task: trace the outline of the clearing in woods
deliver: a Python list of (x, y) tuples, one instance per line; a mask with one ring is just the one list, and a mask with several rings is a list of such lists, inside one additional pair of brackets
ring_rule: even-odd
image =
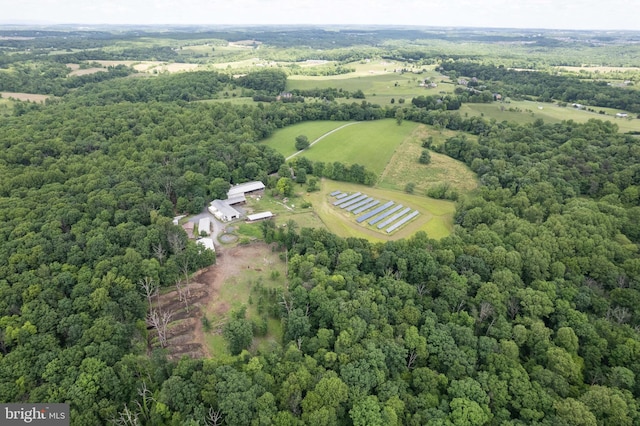
[[(278, 270), (280, 278), (284, 276), (284, 264), (279, 260), (277, 252), (273, 252), (270, 245), (262, 243), (252, 244), (219, 250), (216, 264), (197, 272), (190, 278), (188, 287), (183, 290), (187, 297), (189, 308), (187, 313), (184, 302), (180, 301), (177, 290), (164, 293), (158, 297), (154, 305), (162, 311), (173, 312), (172, 321), (167, 328), (167, 351), (171, 359), (179, 359), (184, 355), (195, 358), (226, 356), (226, 343), (221, 334), (221, 330), (231, 310), (248, 304), (253, 280), (261, 276), (265, 286), (275, 286), (277, 283), (267, 279), (272, 270)], [(268, 334), (264, 337), (254, 339), (253, 347), (267, 344), (278, 343), (282, 332), (279, 320), (270, 318), (268, 322)], [(205, 331), (201, 320), (205, 313), (212, 326), (211, 331)], [(256, 308), (250, 304), (247, 308), (247, 316), (250, 320), (253, 315), (257, 315)], [(157, 345), (157, 338), (151, 341)]]
[(1, 97), (7, 99), (13, 99), (23, 101), (37, 102), (41, 103), (52, 96), (49, 95), (35, 94), (28, 93), (7, 92), (0, 92)]

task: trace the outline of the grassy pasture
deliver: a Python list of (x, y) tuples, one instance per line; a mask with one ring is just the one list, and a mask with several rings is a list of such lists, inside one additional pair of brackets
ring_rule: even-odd
[[(387, 119), (369, 122), (365, 122), (346, 127), (335, 132), (325, 138), (305, 151), (302, 155), (313, 161), (333, 162), (337, 161), (347, 164), (360, 164), (379, 175), (384, 169), (396, 149), (411, 133), (419, 124), (405, 121), (399, 127), (394, 119)], [(305, 127), (314, 123), (304, 123), (294, 132), (289, 134), (284, 140), (289, 141), (285, 147), (287, 151), (281, 151), (277, 145), (273, 147), (286, 156), (295, 151), (294, 142), (295, 136), (302, 134), (309, 136), (311, 132), (306, 132)], [(280, 140), (279, 132), (288, 130), (284, 129), (273, 135)], [(337, 123), (336, 128), (345, 123)], [(287, 148), (290, 144), (293, 149)], [(310, 141), (315, 140), (310, 137)]]
[[(275, 149), (280, 153), (287, 157), (298, 151), (295, 148), (295, 138), (300, 135), (306, 135), (311, 143), (321, 136), (347, 123), (346, 122), (332, 121), (312, 121), (291, 125), (277, 131), (270, 137), (262, 141)], [(318, 143), (324, 143), (325, 139)]]
[[(411, 182), (416, 184), (414, 194), (424, 194), (427, 188), (443, 183), (448, 183), (460, 193), (464, 193), (477, 188), (477, 180), (474, 173), (464, 164), (445, 155), (430, 151), (431, 157), (431, 163), (427, 165), (420, 164), (418, 160), (423, 150), (421, 146), (422, 141), (428, 137), (433, 137), (434, 145), (441, 145), (447, 137), (455, 136), (456, 132), (448, 131), (446, 135), (436, 130), (430, 126), (420, 125), (398, 148), (391, 158), (380, 179), (377, 186), (381, 188), (397, 190), (404, 190), (406, 184)], [(469, 140), (476, 137), (468, 136)]]
[[(425, 231), (432, 238), (442, 238), (450, 234), (453, 226), (453, 214), (456, 206), (451, 201), (435, 200), (423, 196), (411, 195), (403, 192), (384, 189), (367, 187), (360, 185), (323, 179), (321, 185), (321, 191), (311, 194), (309, 198), (313, 205), (315, 211), (328, 230), (342, 237), (351, 237), (364, 238), (373, 242), (380, 242), (407, 238), (419, 231)], [(366, 224), (358, 224), (355, 220), (357, 216), (331, 205), (336, 200), (328, 195), (335, 190), (350, 192), (360, 192), (381, 200), (390, 200), (420, 211), (420, 215), (391, 234)]]
[[(309, 76), (293, 75), (288, 78), (287, 87), (290, 91), (294, 89), (335, 88), (351, 91), (362, 90), (368, 101), (382, 105), (389, 104), (392, 98), (397, 102), (400, 97), (410, 101), (413, 97), (421, 95), (432, 95), (437, 94), (441, 91), (449, 92), (453, 91), (454, 86), (448, 82), (448, 78), (434, 71), (432, 67), (424, 67), (425, 72), (419, 74), (410, 72), (402, 73), (393, 71), (404, 68), (403, 64), (396, 62), (372, 61), (368, 63), (349, 63), (344, 66), (355, 68), (355, 72), (347, 74), (332, 76)], [(420, 82), (427, 78), (437, 83), (439, 87), (430, 89), (419, 86)], [(338, 102), (352, 102), (355, 100), (340, 98)]]
[[(493, 118), (500, 122), (506, 120), (515, 122), (521, 124), (531, 123), (537, 119), (542, 119), (548, 123), (556, 123), (566, 120), (572, 120), (576, 122), (582, 123), (586, 122), (590, 119), (597, 119), (605, 121), (610, 121), (618, 125), (620, 132), (636, 131), (640, 131), (640, 119), (634, 118), (629, 118), (623, 119), (615, 117), (615, 113), (623, 111), (608, 108), (592, 107), (596, 111), (602, 110), (606, 114), (601, 114), (584, 110), (579, 110), (570, 106), (565, 107), (561, 107), (555, 104), (545, 103), (540, 103), (529, 101), (512, 101), (508, 103), (474, 104), (463, 104), (460, 110), (460, 114), (465, 114), (478, 116), (482, 115), (489, 119)], [(515, 111), (508, 111), (512, 107)], [(504, 110), (500, 109), (504, 106)]]

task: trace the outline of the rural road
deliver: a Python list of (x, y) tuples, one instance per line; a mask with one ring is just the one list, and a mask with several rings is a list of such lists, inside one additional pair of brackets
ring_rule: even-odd
[[(309, 148), (331, 134), (340, 130), (348, 126), (361, 123), (362, 122), (351, 122), (330, 131), (324, 134), (315, 140), (311, 143), (310, 142)], [(285, 159), (285, 161), (287, 161), (296, 156), (304, 151), (305, 150), (300, 150)]]

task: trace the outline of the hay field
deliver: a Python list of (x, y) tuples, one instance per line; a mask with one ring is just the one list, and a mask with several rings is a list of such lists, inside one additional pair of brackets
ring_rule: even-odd
[(457, 134), (452, 131), (446, 136), (430, 126), (420, 125), (398, 148), (390, 160), (379, 181), (378, 187), (402, 191), (408, 183), (415, 183), (414, 194), (424, 194), (428, 188), (445, 183), (458, 190), (459, 193), (466, 193), (476, 188), (478, 184), (475, 174), (463, 163), (445, 155), (430, 151), (431, 159), (431, 164), (420, 164), (418, 160), (423, 150), (421, 142), (428, 137), (433, 137), (434, 145), (439, 145), (447, 138)]
[[(531, 123), (539, 118), (548, 123), (556, 123), (566, 120), (572, 120), (579, 123), (584, 123), (591, 119), (610, 121), (618, 125), (620, 132), (640, 131), (640, 119), (635, 118), (635, 113), (627, 118), (616, 118), (615, 114), (624, 111), (600, 107), (590, 107), (597, 112), (576, 109), (570, 106), (562, 107), (555, 104), (526, 101), (512, 101), (508, 103), (474, 104), (463, 104), (460, 110), (460, 114), (465, 115), (483, 116), (487, 119), (495, 118), (499, 122), (506, 120), (515, 122), (520, 124)], [(515, 110), (509, 112), (509, 107)], [(605, 114), (597, 113), (602, 110)]]

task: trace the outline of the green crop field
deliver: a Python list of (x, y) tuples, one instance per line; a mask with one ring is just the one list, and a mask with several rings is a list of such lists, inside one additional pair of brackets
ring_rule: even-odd
[(286, 157), (288, 157), (296, 152), (295, 145), (295, 138), (300, 135), (306, 135), (311, 143), (321, 136), (329, 132), (346, 124), (348, 122), (330, 121), (313, 121), (295, 124), (276, 131), (272, 136), (262, 141), (270, 146)]
[[(312, 146), (301, 154), (313, 161), (333, 162), (337, 161), (346, 164), (359, 164), (380, 175), (397, 148), (413, 131), (420, 124), (404, 121), (399, 127), (393, 119), (387, 119), (370, 122), (365, 122), (345, 127), (333, 133)], [(286, 155), (291, 151), (283, 151), (274, 146), (282, 155)], [(299, 128), (304, 131), (304, 126)]]
[[(541, 119), (548, 123), (556, 123), (565, 120), (571, 120), (582, 123), (591, 119), (608, 120), (618, 125), (620, 132), (640, 131), (640, 119), (634, 118), (616, 118), (615, 114), (623, 111), (599, 107), (592, 107), (596, 112), (576, 109), (570, 106), (562, 107), (555, 104), (526, 101), (512, 101), (508, 103), (474, 104), (463, 104), (460, 110), (460, 114), (481, 115), (489, 119), (493, 118), (500, 122), (505, 120), (516, 122), (520, 124), (531, 123), (537, 119)], [(605, 115), (598, 112), (604, 111)]]

